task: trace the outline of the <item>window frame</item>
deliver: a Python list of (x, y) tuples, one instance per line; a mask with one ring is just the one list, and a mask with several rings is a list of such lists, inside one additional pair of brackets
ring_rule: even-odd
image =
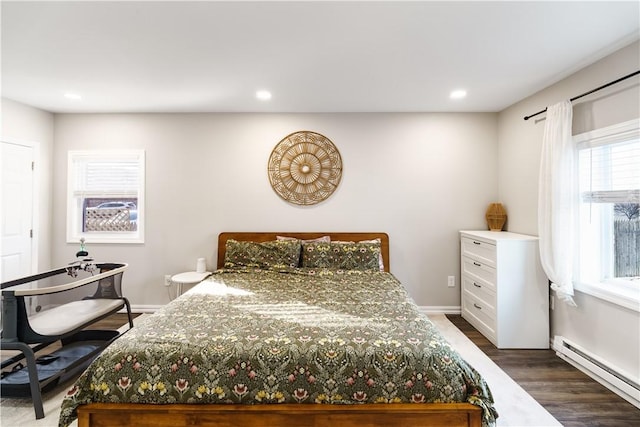
[[(67, 186), (66, 239), (67, 243), (78, 243), (83, 237), (86, 243), (129, 244), (139, 244), (144, 243), (145, 205), (145, 150), (124, 149), (122, 150), (69, 150), (67, 161)], [(138, 166), (137, 213), (137, 226), (135, 231), (83, 232), (83, 207), (75, 193), (75, 184), (74, 161), (81, 158), (98, 159), (105, 157), (116, 160), (119, 158), (123, 161), (137, 160)], [(111, 197), (106, 193), (103, 197)]]
[[(578, 255), (574, 266), (575, 270), (574, 289), (581, 292), (640, 313), (640, 280), (620, 278), (607, 279), (599, 282), (582, 280), (580, 272), (581, 268), (580, 251), (581, 240), (580, 221), (580, 209), (577, 209), (577, 217), (576, 226), (577, 230), (576, 251)], [(577, 152), (596, 139), (598, 145), (604, 145), (630, 138), (640, 138), (640, 118), (575, 135), (573, 139)], [(576, 166), (576, 171), (580, 170)]]

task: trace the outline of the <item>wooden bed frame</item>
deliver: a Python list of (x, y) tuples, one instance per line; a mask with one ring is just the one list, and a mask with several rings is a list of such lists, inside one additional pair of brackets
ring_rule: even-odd
[[(184, 426), (249, 427), (292, 427), (387, 427), (391, 426), (408, 427), (431, 426), (464, 427), (481, 427), (482, 411), (480, 407), (467, 403), (387, 404), (338, 405), (302, 404), (247, 405), (192, 405), (176, 404), (166, 405), (93, 403), (78, 407), (78, 427), (117, 427), (134, 425), (140, 427), (180, 427)], [(225, 243), (229, 239), (260, 242), (274, 240), (277, 235), (309, 239), (329, 235), (331, 240), (358, 241), (380, 238), (385, 271), (389, 271), (389, 239), (386, 233), (298, 232), (223, 232), (218, 237), (218, 268), (224, 264)]]

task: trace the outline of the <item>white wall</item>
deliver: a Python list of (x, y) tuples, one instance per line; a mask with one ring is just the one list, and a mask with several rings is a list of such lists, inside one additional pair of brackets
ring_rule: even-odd
[[(524, 122), (523, 117), (564, 99), (568, 99), (640, 69), (640, 44), (637, 42), (624, 48), (552, 86), (510, 107), (499, 114), (498, 124), (499, 144), (499, 194), (509, 214), (509, 231), (537, 234), (537, 200), (539, 159), (544, 125), (544, 114)], [(637, 377), (640, 377), (640, 313), (604, 301), (576, 291), (577, 309), (559, 303), (552, 313), (552, 335), (562, 335), (590, 350)], [(573, 130), (575, 134), (640, 117), (640, 78), (636, 77), (574, 102)]]
[(16, 142), (27, 143), (35, 148), (36, 191), (37, 199), (34, 204), (37, 222), (34, 226), (37, 251), (37, 271), (45, 271), (52, 268), (51, 259), (52, 204), (52, 162), (54, 142), (53, 136), (54, 122), (54, 115), (49, 113), (2, 97), (1, 106), (1, 137)]
[[(210, 268), (215, 268), (217, 234), (223, 231), (383, 231), (391, 236), (391, 270), (403, 283), (419, 305), (460, 307), (458, 229), (485, 228), (484, 214), (486, 207), (497, 197), (497, 114), (448, 114), (62, 114), (56, 116), (54, 166), (54, 261), (59, 264), (69, 262), (78, 246), (65, 243), (66, 151), (74, 149), (141, 148), (146, 150), (146, 239), (143, 245), (93, 245), (88, 251), (98, 259), (131, 263), (123, 282), (129, 298), (136, 305), (166, 304), (168, 297), (163, 285), (163, 275), (194, 269), (197, 257), (205, 257)], [(337, 147), (343, 159), (343, 177), (338, 189), (327, 201), (311, 207), (301, 207), (284, 202), (270, 187), (266, 171), (268, 158), (276, 144), (287, 135), (298, 130), (312, 130), (327, 136)], [(446, 288), (448, 274), (458, 277), (456, 288)]]

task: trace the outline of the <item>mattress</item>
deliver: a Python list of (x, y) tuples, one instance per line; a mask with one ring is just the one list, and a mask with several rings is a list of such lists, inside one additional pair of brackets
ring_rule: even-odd
[(201, 283), (145, 319), (109, 346), (76, 381), (63, 400), (59, 425), (66, 426), (75, 419), (78, 405), (94, 402), (162, 404), (327, 404), (407, 403), (424, 404), (431, 402), (468, 402), (483, 408), (483, 426), (494, 426), (497, 415), (489, 387), (479, 374), (460, 357), (425, 315), (421, 313), (398, 280), (391, 273), (376, 271), (309, 269), (303, 268), (272, 270), (246, 268), (218, 271)]

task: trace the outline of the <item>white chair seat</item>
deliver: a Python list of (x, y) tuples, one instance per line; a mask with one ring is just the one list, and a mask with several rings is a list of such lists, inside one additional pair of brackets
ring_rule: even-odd
[(90, 321), (111, 312), (124, 306), (124, 301), (120, 299), (91, 299), (70, 302), (35, 314), (29, 317), (29, 323), (33, 331), (41, 335), (49, 336), (62, 335), (72, 331), (77, 328)]

